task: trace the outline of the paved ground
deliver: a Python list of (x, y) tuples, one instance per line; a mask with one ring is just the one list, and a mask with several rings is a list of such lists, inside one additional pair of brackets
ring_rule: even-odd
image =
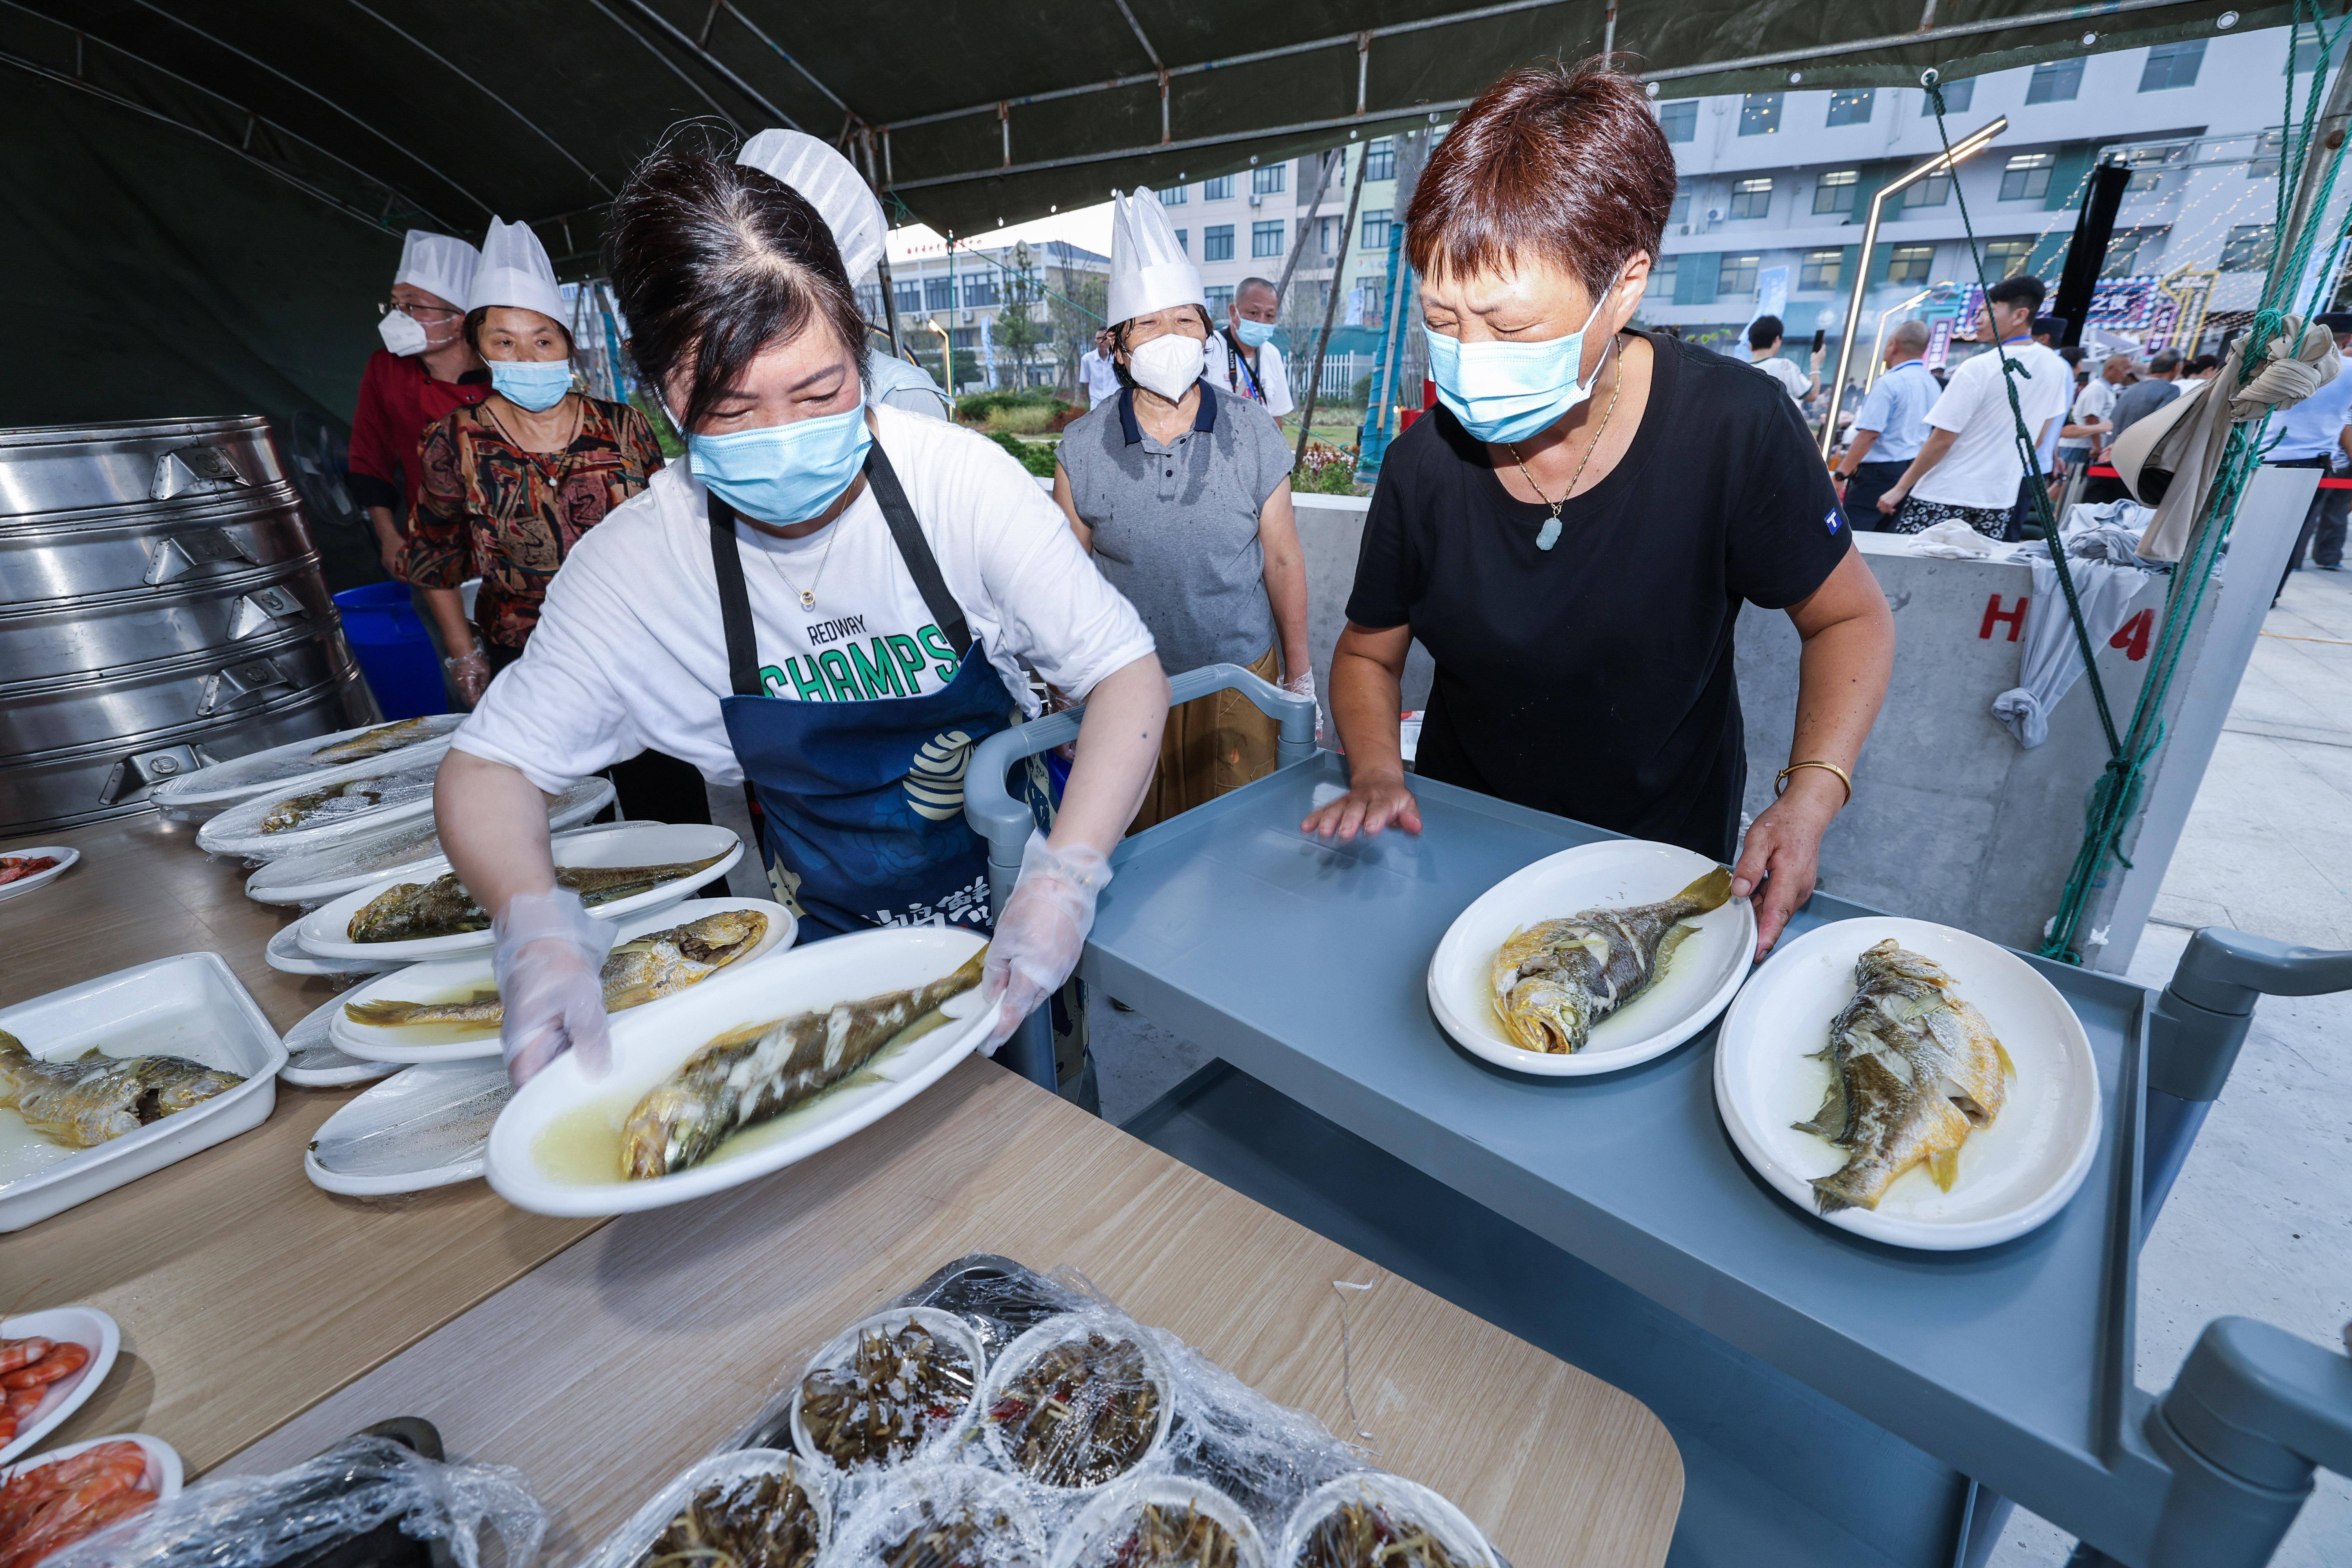
[[(2331, 1345), (2352, 1315), (2352, 996), (2263, 1003), (2226, 1096), (2211, 1116), (2142, 1258), (2139, 1381), (2151, 1389), (2168, 1384), (2203, 1326), (2216, 1316), (2244, 1313)], [(2131, 970), (2134, 978), (2160, 986), (2194, 927), (2214, 923), (2328, 947), (2352, 947), (2352, 573), (2297, 574), (2268, 621)], [(1121, 1121), (1203, 1063), (1208, 1053), (1131, 1015), (1115, 1016), (1097, 999), (1094, 1022), (1104, 1116)], [(2352, 1482), (2325, 1473), (2273, 1568), (2345, 1568), (2352, 1563)], [(1991, 1568), (2055, 1568), (2069, 1553), (2071, 1539), (2042, 1521), (2020, 1512), (1995, 1552)]]

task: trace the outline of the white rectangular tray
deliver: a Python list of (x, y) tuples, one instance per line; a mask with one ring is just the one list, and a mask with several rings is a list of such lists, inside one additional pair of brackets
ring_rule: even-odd
[(287, 1058), (277, 1032), (219, 954), (202, 951), (141, 964), (0, 1010), (0, 1026), (40, 1059), (68, 1059), (95, 1047), (119, 1057), (145, 1054), (179, 1056), (246, 1077), (247, 1081), (206, 1101), (89, 1150), (66, 1151), (29, 1131), (13, 1110), (0, 1110), (0, 1232), (18, 1230), (263, 1123), (274, 1106), (276, 1076)]

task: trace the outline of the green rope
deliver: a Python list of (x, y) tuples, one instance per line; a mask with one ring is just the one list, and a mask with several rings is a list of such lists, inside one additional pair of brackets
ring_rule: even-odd
[[(2109, 760), (2085, 801), (2085, 831), (2040, 953), (2080, 964), (2075, 935), (2109, 855), (2130, 869), (2121, 841), (2144, 791), (2146, 767), (2165, 740), (2164, 707), (2189, 634), (2200, 612), (2240, 501), (2264, 449), (2254, 421), (2234, 425), (2186, 559), (2178, 563), (2168, 584), (2163, 621), (2127, 731), (2118, 736), (2039, 467), (2032, 434), (2025, 426), (2013, 378), (2024, 372), (2003, 356), (2013, 420), (2033, 484), (2030, 490), (2033, 512), (2044, 528), (2109, 750)], [(2343, 148), (2337, 147), (2299, 234), (2288, 236), (2294, 194), (2302, 183), (2335, 50), (2351, 20), (2329, 36), (2314, 0), (2294, 0), (2297, 23), (2308, 16), (2321, 47), (2299, 128), (2294, 111), (2293, 74), (2285, 78), (2280, 179), (2275, 203), (2273, 255), (2260, 302), (2240, 353), (2238, 387), (2245, 386), (2284, 327), (2286, 296), (2306, 266), (2342, 163)], [(1940, 83), (1930, 81), (1928, 89), (1947, 154), (1950, 149)], [(1982, 288), (1985, 275), (1963, 194), (1959, 195), (1963, 225)]]

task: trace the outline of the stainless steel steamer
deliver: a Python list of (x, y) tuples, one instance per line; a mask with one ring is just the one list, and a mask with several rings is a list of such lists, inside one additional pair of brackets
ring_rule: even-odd
[(376, 710), (345, 644), (308, 526), (261, 416), (0, 430), (0, 838), (143, 809), (149, 787), (194, 767), (373, 719)]

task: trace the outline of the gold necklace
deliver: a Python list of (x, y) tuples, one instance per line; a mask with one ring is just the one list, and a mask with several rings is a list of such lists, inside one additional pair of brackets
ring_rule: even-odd
[[(1618, 382), (1612, 384), (1612, 396), (1601, 421), (1566, 490), (1558, 501), (1553, 501), (1532, 478), (1515, 443), (1505, 443), (1523, 478), (1550, 510), (1550, 517), (1539, 531), (1536, 542), (1539, 551), (1549, 552), (1556, 544), (1562, 530), (1560, 514), (1567, 501), (1574, 496), (1577, 486), (1606, 431), (1622, 391), (1622, 371)], [(1615, 341), (1612, 337), (1610, 346), (1613, 351)]]
[(829, 562), (831, 549), (845, 519), (845, 510), (844, 516), (836, 519), (828, 526), (830, 530), (818, 568), (808, 588), (801, 588), (782, 568), (773, 553), (763, 548), (760, 552), (779, 576), (797, 596), (803, 610), (807, 611), (814, 609), (816, 596), (815, 590)]

